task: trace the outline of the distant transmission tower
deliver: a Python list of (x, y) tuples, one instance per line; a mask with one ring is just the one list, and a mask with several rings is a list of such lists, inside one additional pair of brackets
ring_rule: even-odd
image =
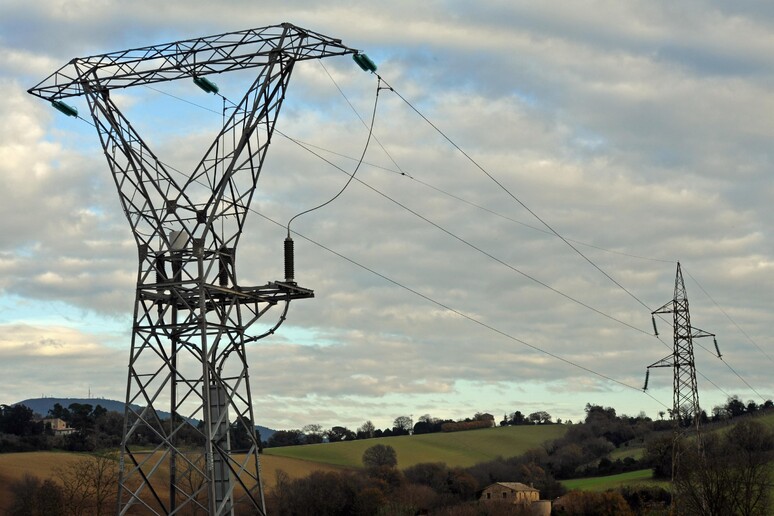
[[(242, 513), (266, 514), (245, 345), (275, 331), (284, 320), (291, 300), (313, 297), (313, 291), (299, 287), (294, 280), (291, 239), (286, 240), (285, 279), (260, 286), (240, 286), (236, 274), (236, 249), (293, 67), (296, 61), (351, 54), (362, 68), (364, 57), (338, 40), (288, 24), (278, 25), (74, 59), (28, 92), (49, 101), (63, 113), (77, 117), (77, 110), (62, 101), (68, 97), (85, 96), (124, 209), (138, 247), (139, 264), (127, 388), (118, 506), (120, 514), (192, 514), (201, 509), (211, 515)], [(218, 88), (208, 77), (215, 73), (256, 68), (256, 77), (192, 173), (179, 182), (127, 120), (111, 97), (112, 90), (187, 78), (208, 93), (218, 93)], [(247, 336), (247, 329), (271, 308), (278, 305), (282, 312), (276, 325), (262, 336)], [(172, 418), (162, 421), (158, 411), (170, 411)]]
[(652, 319), (655, 335), (658, 336), (655, 314), (673, 314), (673, 352), (674, 353), (647, 367), (644, 390), (648, 387), (650, 368), (667, 367), (673, 368), (673, 406), (671, 415), (674, 425), (671, 450), (673, 491), (672, 496), (672, 514), (678, 515), (681, 510), (680, 499), (682, 495), (681, 490), (673, 487), (681, 471), (680, 467), (682, 442), (688, 428), (692, 423), (695, 428), (696, 436), (696, 445), (701, 453), (702, 447), (700, 428), (701, 418), (693, 346), (693, 339), (712, 336), (718, 356), (721, 356), (714, 334), (692, 327), (690, 318), (689, 305), (680, 265), (678, 261), (673, 299), (652, 313)]
[[(696, 328), (691, 325), (688, 300), (680, 266), (678, 261), (675, 282), (674, 295), (673, 299), (652, 313), (654, 332), (658, 335), (655, 318), (655, 314), (673, 314), (673, 353), (649, 366), (646, 373), (645, 389), (647, 389), (650, 368), (668, 367), (673, 368), (673, 406), (671, 415), (678, 428), (684, 428), (693, 423), (698, 432), (701, 418), (694, 356), (693, 339), (712, 336), (714, 340), (715, 335)], [(715, 339), (715, 347), (720, 358), (717, 342)]]

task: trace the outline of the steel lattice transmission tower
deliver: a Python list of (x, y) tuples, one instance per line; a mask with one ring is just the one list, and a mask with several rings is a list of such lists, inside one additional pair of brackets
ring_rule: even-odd
[[(673, 368), (673, 400), (672, 417), (678, 427), (686, 427), (692, 423), (698, 431), (700, 423), (700, 409), (694, 356), (693, 339), (712, 336), (714, 340), (715, 335), (696, 328), (691, 325), (689, 305), (680, 264), (678, 261), (677, 266), (673, 299), (652, 313), (654, 332), (658, 335), (655, 319), (655, 314), (672, 314), (673, 324), (673, 353), (649, 366), (646, 375), (645, 390), (647, 386), (650, 368), (667, 367)], [(715, 339), (715, 346), (720, 358), (720, 353)]]
[[(67, 97), (85, 96), (123, 207), (137, 244), (139, 263), (127, 388), (119, 493), (119, 513), (186, 514), (202, 509), (213, 515), (232, 514), (235, 510), (264, 515), (265, 511), (245, 344), (264, 336), (248, 336), (247, 329), (275, 305), (282, 312), (274, 329), (284, 320), (290, 300), (313, 297), (313, 292), (295, 284), (292, 263), (286, 263), (286, 279), (248, 288), (237, 283), (236, 250), (293, 67), (297, 61), (356, 53), (338, 40), (288, 24), (266, 27), (74, 59), (28, 92), (49, 101), (64, 113), (77, 116), (77, 111), (63, 102)], [(153, 152), (111, 98), (112, 90), (181, 79), (190, 79), (207, 92), (218, 93), (208, 75), (251, 68), (256, 70), (256, 77), (192, 172), (180, 181)], [(162, 421), (157, 411), (170, 411), (172, 418)]]

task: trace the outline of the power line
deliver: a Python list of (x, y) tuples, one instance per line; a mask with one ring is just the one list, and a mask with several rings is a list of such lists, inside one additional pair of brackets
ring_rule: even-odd
[[(439, 128), (382, 78), (379, 74), (375, 74), (380, 82), (384, 82), (386, 88), (393, 92), (462, 154), (510, 196), (545, 226), (551, 232), (547, 233), (559, 238), (568, 245), (593, 266), (614, 283), (650, 311), (650, 307), (634, 295), (571, 244), (566, 238), (562, 236), (480, 165)], [(367, 186), (376, 192), (450, 235), (489, 257), (547, 288), (593, 311), (643, 333), (650, 335), (650, 333), (630, 325), (573, 298), (502, 261), (420, 215), (407, 207), (368, 185)], [(322, 63), (321, 65), (339, 92), (361, 122), (365, 125), (364, 121), (346, 95)], [(402, 175), (406, 175), (386, 149), (382, 146), (383, 150), (400, 171)], [(342, 169), (313, 151), (312, 153), (337, 168)], [(540, 229), (524, 224), (529, 228)]]
[[(318, 62), (328, 76), (331, 81), (352, 110), (364, 126), (364, 127), (369, 128), (368, 124), (363, 119), (330, 73), (323, 63), (318, 60)], [(379, 146), (392, 162), (395, 167), (399, 170), (402, 175), (407, 175), (401, 168), (391, 155), (375, 135), (373, 137)], [(377, 73), (376, 75), (379, 81), (380, 86), (382, 82), (381, 78)]]
[[(626, 383), (572, 361), (561, 356), (524, 341), (477, 318), (459, 310), (418, 291), (352, 259), (296, 231), (292, 231), (292, 233), (348, 262), (361, 268), (421, 298), (495, 333), (576, 368), (627, 388), (642, 392), (639, 388)], [(290, 232), (289, 226), (284, 225), (249, 207), (250, 211), (270, 222), (286, 229)], [(183, 172), (170, 165), (164, 164), (168, 169), (185, 176)], [(423, 217), (422, 218), (452, 236), (466, 242)], [(649, 393), (644, 393), (658, 403), (667, 408), (667, 406)], [(351, 178), (363, 183), (352, 174)], [(502, 263), (506, 264), (486, 253), (484, 253)], [(342, 171), (344, 170), (331, 163), (336, 168)], [(415, 212), (409, 210), (417, 216), (421, 216)], [(545, 285), (558, 293), (560, 292)], [(377, 193), (381, 193), (374, 189)]]
[(691, 274), (687, 270), (686, 273), (696, 284), (701, 290), (713, 303), (746, 338), (765, 356), (771, 361), (774, 361), (774, 359), (763, 350), (735, 321), (717, 302)]
[[(500, 214), (489, 209), (469, 201), (424, 182), (405, 172), (378, 139), (374, 137), (384, 152), (399, 171), (400, 175), (405, 176), (443, 194), (495, 215), (532, 229), (560, 238), (588, 261), (589, 259), (572, 246), (569, 242), (575, 243), (612, 253), (645, 260), (673, 263), (672, 260), (655, 259), (614, 251), (590, 244), (580, 242), (570, 239), (566, 239), (539, 217), (499, 182), (485, 170), (454, 142), (410, 103), (385, 81), (388, 89), (397, 95), (419, 115), (477, 167), (481, 170), (501, 188), (532, 214), (538, 220), (551, 231), (535, 227)], [(322, 62), (318, 62), (350, 108), (365, 127), (368, 126), (352, 103)], [(616, 281), (609, 276), (592, 262), (589, 262), (612, 281), (618, 285)], [(381, 82), (383, 79), (379, 74), (375, 74)], [(385, 167), (378, 167), (387, 170)], [(337, 155), (347, 157), (341, 154)]]
[(493, 182), (509, 196), (540, 222), (552, 233), (559, 238), (585, 260), (616, 285), (649, 311), (652, 312), (650, 307), (608, 274), (557, 231), (515, 195), (474, 159), (403, 96), (385, 82), (394, 93), (415, 112), (477, 168), (481, 171)]
[[(583, 253), (523, 202), (481, 165), (435, 124), (402, 95), (392, 87), (385, 81), (388, 88), (394, 93), (408, 106), (456, 149), (477, 168), (509, 196), (540, 222), (553, 234), (559, 238), (585, 260), (617, 286), (640, 304), (651, 312), (653, 311), (648, 305), (611, 276)], [(724, 362), (727, 366), (738, 378), (763, 399), (761, 395), (725, 361)]]
[[(555, 234), (547, 230), (521, 221), (498, 212), (438, 187), (428, 182), (424, 181), (400, 168), (396, 170), (364, 160), (366, 165), (402, 176), (434, 191), (502, 219), (538, 232), (555, 237)], [(668, 260), (643, 256), (611, 249), (574, 239), (566, 238), (575, 244), (591, 248), (608, 253), (646, 261), (674, 264), (674, 260)], [(322, 147), (306, 141), (290, 137), (275, 129), (276, 132), (285, 138), (299, 144), (346, 159), (358, 162), (357, 158)], [(393, 158), (387, 153), (390, 158), (394, 163)]]
[[(548, 289), (582, 306), (639, 332), (651, 335), (651, 334), (605, 313), (570, 296), (519, 270), (442, 227), (399, 202), (364, 182), (358, 178), (354, 178), (354, 174), (351, 175), (327, 159), (312, 151), (300, 142), (276, 129), (277, 133), (295, 143), (314, 155), (346, 174), (350, 175), (350, 179), (347, 184), (354, 179), (375, 192), (393, 202), (400, 207), (406, 210), (442, 231), (472, 248), (518, 273)], [(400, 287), (464, 318), (499, 334), (533, 349), (573, 366), (600, 377), (619, 384), (639, 391), (640, 389), (580, 365), (576, 363), (530, 344), (507, 333), (477, 319), (402, 284), (341, 254), (294, 231), (294, 233), (343, 259), (360, 267)], [(218, 114), (222, 114), (212, 109), (208, 108), (154, 88), (150, 88), (156, 91), (195, 106), (212, 112)], [(538, 220), (551, 229), (551, 233), (566, 242), (566, 239), (560, 235), (538, 217), (535, 215)], [(256, 211), (251, 209), (256, 214), (276, 224), (277, 222)], [(182, 172), (169, 165), (164, 164), (171, 170), (184, 175)], [(645, 393), (656, 401), (666, 407), (667, 406), (654, 398), (649, 393)], [(371, 126), (368, 133), (372, 132), (374, 118), (372, 117)], [(717, 388), (722, 391), (714, 382), (704, 377)], [(539, 228), (523, 224), (534, 229), (545, 232)], [(401, 174), (413, 179), (413, 177), (401, 171)], [(358, 168), (365, 154), (365, 149), (363, 155), (358, 163)], [(452, 142), (451, 143), (467, 156), (464, 152)], [(79, 117), (82, 120), (92, 125), (89, 121)], [(376, 102), (373, 110), (376, 111)], [(422, 184), (424, 182), (414, 179)], [(457, 197), (447, 193), (449, 195), (456, 198)], [(225, 96), (223, 100), (228, 100)], [(334, 197), (335, 199), (341, 192)], [(431, 185), (425, 185), (434, 188)], [(435, 126), (428, 120), (431, 125)], [(467, 202), (463, 199), (458, 199)]]
[(381, 82), (380, 78), (377, 84), (373, 109), (370, 125), (368, 127), (368, 137), (360, 157), (354, 170), (345, 184), (332, 198), (319, 205), (301, 212), (292, 217), (287, 224), (287, 229), (288, 237), (290, 237), (290, 226), (293, 221), (300, 216), (304, 215), (321, 208), (329, 204), (339, 197), (355, 178), (355, 176), (363, 162), (373, 135), (373, 129), (376, 117)]
[[(594, 312), (646, 335), (653, 336), (650, 332), (643, 330), (601, 311), (556, 289), (512, 266), (455, 234), (420, 214), (360, 179), (356, 177), (356, 181), (431, 225), (497, 262), (550, 290)], [(275, 129), (279, 134), (345, 174), (350, 174), (334, 163), (307, 147), (306, 144)], [(704, 374), (697, 370), (698, 374), (705, 380), (728, 397), (729, 394)], [(708, 353), (716, 356), (713, 352), (699, 343), (694, 343)], [(660, 337), (655, 336), (665, 347), (670, 348)], [(749, 384), (738, 374), (737, 375), (749, 388)], [(665, 322), (671, 326), (670, 322), (660, 317)]]
[[(329, 247), (293, 230), (293, 234), (366, 271), (425, 300), (499, 335), (519, 343), (534, 350), (589, 373), (627, 388), (643, 393), (641, 389), (591, 369), (558, 355), (538, 347), (514, 336), (460, 310), (454, 308), (423, 293), (356, 261), (351, 258), (336, 251)], [(250, 211), (270, 222), (284, 228), (284, 225), (251, 208)], [(665, 404), (646, 392), (644, 393), (658, 403), (667, 408)]]
[[(589, 368), (522, 340), (505, 331), (498, 328), (462, 311), (452, 307), (379, 272), (312, 239), (294, 230), (292, 233), (342, 259), (431, 303), (501, 336), (581, 370), (626, 388), (642, 392), (649, 397), (667, 409), (669, 407), (649, 393), (629, 384)], [(278, 222), (250, 207), (249, 211), (274, 224), (289, 230), (286, 225)], [(168, 164), (163, 165), (170, 170), (187, 178), (185, 173)], [(363, 182), (356, 178), (357, 182)]]
[[(313, 151), (303, 143), (287, 135), (281, 131), (275, 128), (275, 132), (303, 148), (315, 156), (342, 172), (350, 176), (343, 188), (333, 198), (319, 206), (296, 215), (296, 217), (302, 214), (319, 208), (329, 203), (339, 196), (347, 187), (353, 179), (407, 211), (445, 233), (493, 260), (507, 267), (517, 273), (581, 306), (632, 329), (641, 333), (651, 336), (652, 334), (614, 317), (556, 289), (532, 276), (499, 259), (490, 253), (482, 249), (427, 218), (403, 204), (354, 176), (363, 161), (368, 147), (367, 143), (354, 172), (350, 174), (342, 168), (322, 156), (318, 153)], [(588, 259), (573, 246), (561, 235), (552, 228), (533, 212), (469, 156), (430, 121), (405, 99), (391, 87), (388, 84), (387, 88), (394, 92), (402, 99), (445, 138), (456, 148), (512, 197), (523, 206), (550, 230), (550, 232), (510, 219), (533, 229), (556, 236), (569, 245), (588, 261)], [(357, 112), (352, 104), (325, 67), (321, 64), (341, 95), (345, 98), (346, 102), (369, 131), (369, 135), (368, 142), (373, 137), (375, 141), (379, 142), (373, 134), (373, 124), (375, 119), (376, 107), (378, 100), (379, 85), (383, 82), (387, 85), (377, 73), (378, 80), (376, 99), (374, 105), (374, 113), (371, 118), (371, 124), (367, 125)], [(391, 156), (381, 143), (378, 144), (400, 171), (401, 175), (408, 177), (423, 184), (424, 183), (405, 173)], [(202, 108), (217, 114), (221, 114), (216, 111), (175, 96), (170, 94), (171, 97), (181, 100), (185, 102)], [(726, 392), (709, 379), (706, 375), (699, 373), (702, 377), (719, 390), (728, 396)], [(592, 262), (590, 262), (606, 276), (619, 286), (620, 284), (600, 269)], [(752, 388), (739, 374), (734, 371), (741, 380), (752, 389)], [(709, 353), (709, 350), (700, 345), (698, 346)], [(232, 102), (224, 96), (221, 95), (225, 101)], [(633, 296), (630, 292), (621, 286), (626, 292)], [(427, 185), (432, 188), (443, 192), (443, 191), (434, 187)], [(288, 234), (290, 234), (289, 222), (288, 224)], [(444, 193), (456, 198), (453, 194)], [(668, 345), (659, 339), (667, 348)], [(161, 93), (165, 92), (151, 88)], [(729, 368), (733, 371), (730, 365), (726, 364)], [(463, 199), (458, 198), (464, 202), (468, 202)], [(647, 307), (641, 300), (640, 303)], [(264, 217), (259, 212), (258, 215)], [(342, 256), (345, 259), (352, 261), (347, 258)], [(666, 262), (670, 263), (665, 260), (659, 260)], [(338, 154), (343, 157), (349, 157)]]
[[(725, 360), (718, 356), (716, 357), (735, 375), (751, 390), (764, 401), (767, 399), (762, 395), (754, 388), (749, 384), (749, 382), (741, 376), (741, 374), (736, 371), (728, 362), (728, 360)], [(698, 282), (694, 277), (687, 273), (689, 277), (691, 277), (694, 281), (705, 294), (712, 299), (706, 291)]]
[[(357, 178), (356, 181), (405, 210), (448, 235), (496, 262), (551, 291), (579, 305), (616, 322), (639, 332), (651, 336), (650, 332), (636, 327), (602, 311), (559, 290), (506, 262), (443, 227), (400, 202)], [(306, 150), (337, 169), (347, 174), (347, 172), (337, 165), (304, 146), (289, 136), (285, 135), (286, 137)]]

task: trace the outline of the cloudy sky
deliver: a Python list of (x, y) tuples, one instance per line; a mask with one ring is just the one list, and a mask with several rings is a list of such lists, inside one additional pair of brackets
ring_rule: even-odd
[[(258, 423), (275, 428), (297, 428), (310, 423), (356, 427), (368, 419), (383, 429), (400, 415), (460, 418), (481, 411), (497, 414), (546, 410), (556, 418), (580, 420), (586, 402), (615, 407), (619, 413), (656, 415), (671, 405), (671, 369), (653, 370), (648, 393), (641, 392), (646, 367), (672, 352), (670, 320), (659, 321), (660, 339), (652, 335), (650, 312), (672, 299), (677, 260), (682, 263), (694, 326), (716, 334), (724, 359), (716, 358), (710, 338), (695, 341), (701, 405), (709, 410), (733, 394), (760, 403), (773, 397), (774, 181), (771, 145), (774, 133), (774, 7), (752, 2), (579, 2), (457, 1), (329, 2), (46, 0), (4, 0), (0, 6), (0, 257), (0, 404), (39, 396), (124, 398), (136, 268), (136, 249), (93, 127), (82, 120), (65, 117), (25, 91), (75, 57), (288, 22), (331, 36), (368, 53), (394, 91), (380, 90), (373, 139), (356, 179), (334, 203), (295, 220), (296, 280), (317, 296), (291, 304), (288, 320), (277, 334), (249, 347), (251, 379)], [(241, 284), (256, 285), (282, 278), (283, 225), (294, 215), (331, 198), (344, 185), (364, 147), (378, 80), (344, 56), (297, 65), (276, 129), (307, 146), (277, 135), (272, 142), (237, 260)], [(222, 101), (183, 81), (127, 90), (116, 100), (162, 160), (183, 171), (197, 162), (220, 126)], [(215, 77), (225, 96), (236, 101), (245, 92), (243, 75)], [(84, 98), (69, 100), (83, 114), (89, 112)], [(260, 327), (272, 326), (278, 315), (269, 311)]]

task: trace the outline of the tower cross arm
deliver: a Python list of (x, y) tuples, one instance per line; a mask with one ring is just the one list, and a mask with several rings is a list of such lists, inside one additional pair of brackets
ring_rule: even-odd
[(675, 362), (675, 358), (674, 354), (671, 354), (665, 357), (658, 361), (648, 366), (647, 369), (653, 368), (666, 367), (673, 367)]
[(651, 312), (651, 314), (660, 314), (673, 313), (675, 309), (675, 304), (674, 300), (668, 302), (659, 308)]
[(267, 64), (272, 55), (279, 53), (291, 56), (295, 61), (358, 53), (355, 49), (346, 46), (339, 40), (287, 23), (277, 25), (221, 34), (74, 59), (28, 91), (32, 95), (51, 101), (82, 95), (86, 92), (85, 85), (89, 85), (93, 91), (102, 91), (220, 73), (257, 67)]
[(712, 337), (716, 337), (716, 335), (712, 333), (699, 329), (695, 327), (691, 327), (691, 337), (693, 338)]

